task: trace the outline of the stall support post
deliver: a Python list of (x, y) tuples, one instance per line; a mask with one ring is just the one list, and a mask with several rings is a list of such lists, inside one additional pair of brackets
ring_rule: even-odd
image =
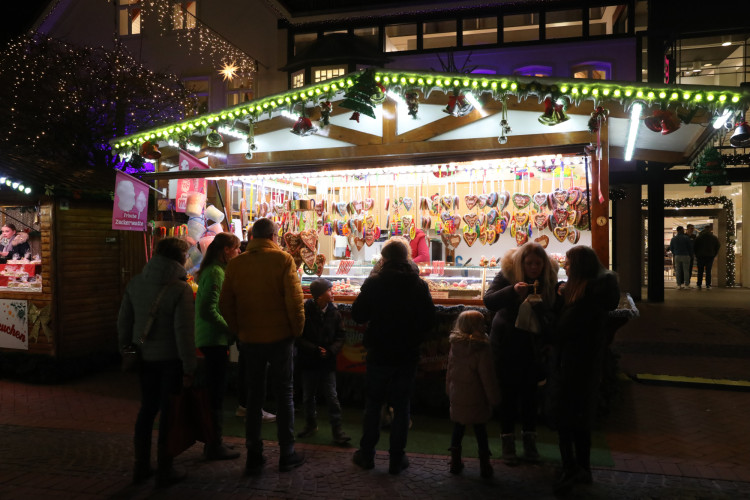
[[(592, 247), (605, 267), (609, 268), (609, 230), (610, 226), (609, 215), (609, 156), (608, 127), (606, 123), (602, 123), (600, 128), (601, 140), (601, 160), (597, 160), (596, 151), (591, 157), (591, 189), (590, 193), (591, 207), (591, 229)], [(603, 198), (600, 202), (600, 193)]]

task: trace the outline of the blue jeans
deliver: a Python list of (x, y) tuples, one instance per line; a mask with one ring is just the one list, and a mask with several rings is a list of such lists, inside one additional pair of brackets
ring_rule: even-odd
[(673, 258), (677, 286), (689, 284), (690, 276), (689, 264), (690, 264), (690, 255), (675, 255)]
[(363, 423), (363, 433), (360, 442), (360, 449), (366, 457), (374, 457), (375, 449), (380, 437), (380, 423), (382, 406), (386, 403), (393, 408), (394, 415), (390, 430), (390, 455), (397, 458), (403, 455), (406, 446), (410, 415), (410, 400), (417, 369), (416, 363), (402, 366), (393, 366), (381, 365), (368, 362), (367, 367), (365, 388), (366, 394), (365, 413)]
[(337, 396), (336, 381), (336, 372), (325, 369), (323, 370), (302, 370), (303, 384), (303, 401), (305, 410), (306, 418), (309, 423), (315, 422), (317, 418), (316, 394), (320, 388), (326, 400), (328, 406), (329, 418), (332, 427), (336, 427), (341, 425), (341, 407)]
[(246, 406), (247, 410), (245, 431), (246, 435), (246, 447), (250, 455), (262, 455), (263, 443), (261, 438), (262, 408), (266, 398), (266, 373), (270, 373), (272, 390), (277, 403), (277, 435), (281, 456), (285, 457), (294, 453), (294, 415), (293, 392), (293, 353), (294, 339), (290, 338), (274, 343), (240, 343), (239, 348), (244, 357), (245, 365), (245, 382), (247, 390)]

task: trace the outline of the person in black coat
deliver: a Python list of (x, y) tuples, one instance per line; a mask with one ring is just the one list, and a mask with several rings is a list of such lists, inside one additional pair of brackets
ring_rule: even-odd
[(381, 407), (388, 401), (393, 408), (394, 413), (390, 434), (390, 459), (389, 472), (396, 475), (408, 466), (408, 460), (404, 452), (408, 432), (410, 413), (410, 400), (420, 354), (420, 346), (426, 335), (435, 326), (435, 309), (428, 286), (419, 276), (409, 259), (408, 246), (396, 239), (386, 241), (381, 251), (382, 263), (380, 270), (367, 278), (352, 306), (352, 318), (359, 323), (369, 323), (362, 342), (367, 351), (366, 368), (366, 397), (362, 436), (359, 449), (353, 456), (354, 463), (365, 469), (373, 469), (375, 448), (380, 436)]
[(558, 294), (559, 317), (556, 330), (557, 384), (555, 411), (563, 470), (555, 487), (555, 493), (562, 494), (569, 492), (576, 483), (592, 483), (590, 467), (591, 432), (593, 423), (600, 379), (603, 355), (607, 339), (603, 331), (609, 312), (618, 307), (620, 292), (617, 276), (603, 267), (593, 249), (585, 246), (577, 246), (568, 250), (564, 267), (568, 276), (568, 281), (559, 285)]
[(336, 357), (343, 345), (345, 336), (342, 324), (342, 317), (332, 300), (332, 283), (326, 279), (320, 278), (313, 281), (310, 286), (310, 292), (314, 298), (305, 301), (305, 326), (301, 337), (297, 339), (297, 362), (302, 372), (303, 392), (303, 400), (306, 416), (306, 426), (298, 435), (301, 439), (311, 436), (318, 431), (316, 395), (320, 388), (326, 397), (333, 438), (336, 444), (344, 445), (352, 439), (342, 430), (342, 416), (341, 407), (337, 396), (336, 379)]

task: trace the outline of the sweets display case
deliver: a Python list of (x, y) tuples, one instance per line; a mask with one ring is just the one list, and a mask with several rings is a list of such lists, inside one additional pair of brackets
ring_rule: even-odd
[(9, 260), (4, 264), (0, 264), (0, 291), (35, 292), (42, 292), (41, 260)]

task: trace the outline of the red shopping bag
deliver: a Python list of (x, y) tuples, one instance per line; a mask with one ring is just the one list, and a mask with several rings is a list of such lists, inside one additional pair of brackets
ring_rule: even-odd
[(168, 428), (167, 451), (174, 458), (190, 447), (197, 441), (209, 443), (216, 439), (216, 435), (213, 423), (212, 411), (207, 391), (203, 388), (190, 387), (182, 389), (180, 393), (171, 397), (168, 417)]

